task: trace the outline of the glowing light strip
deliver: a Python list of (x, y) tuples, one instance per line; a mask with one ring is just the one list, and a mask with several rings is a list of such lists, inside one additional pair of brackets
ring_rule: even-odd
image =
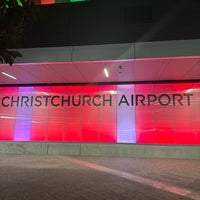
[[(17, 107), (16, 113), (15, 128), (14, 137), (14, 141), (30, 141), (31, 129), (32, 111), (32, 107)], [(34, 88), (32, 87), (19, 87), (19, 90), (18, 94), (24, 96), (22, 95), (26, 95), (28, 97), (32, 96), (34, 91)]]
[[(135, 108), (130, 109), (127, 105), (122, 105), (117, 107), (117, 142), (120, 143), (136, 143), (136, 125), (135, 112)], [(119, 99), (120, 93), (122, 93), (128, 96), (129, 94), (134, 93), (134, 85), (118, 85), (117, 88), (118, 88), (117, 90), (119, 94), (118, 97)]]
[(4, 72), (2, 72), (2, 74), (8, 77), (16, 80), (17, 78), (11, 75)]
[(104, 69), (104, 73), (107, 78), (109, 77), (109, 74), (107, 69), (105, 67)]

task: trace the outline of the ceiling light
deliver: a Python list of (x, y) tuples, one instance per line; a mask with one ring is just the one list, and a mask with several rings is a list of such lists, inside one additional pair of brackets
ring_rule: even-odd
[(2, 72), (2, 74), (8, 77), (16, 80), (17, 78), (11, 75), (4, 72)]
[(109, 77), (109, 74), (107, 69), (105, 67), (104, 69), (104, 73), (107, 78)]
[(5, 116), (0, 116), (1, 119), (15, 119), (15, 117)]
[(110, 90), (110, 94), (117, 94), (117, 91), (113, 90)]
[(191, 89), (187, 89), (186, 92), (187, 93), (193, 92), (193, 91), (192, 87)]

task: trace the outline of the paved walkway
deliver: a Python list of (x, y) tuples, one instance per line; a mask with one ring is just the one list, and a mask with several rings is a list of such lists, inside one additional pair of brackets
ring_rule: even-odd
[(189, 199), (200, 200), (200, 160), (177, 160), (155, 159), (114, 158), (90, 157), (47, 156), (21, 155), (4, 155), (0, 154), (0, 200), (91, 200), (151, 200), (184, 200)]

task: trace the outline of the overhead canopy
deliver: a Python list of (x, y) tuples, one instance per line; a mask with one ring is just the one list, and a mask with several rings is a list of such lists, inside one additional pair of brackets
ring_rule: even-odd
[[(0, 64), (0, 85), (15, 84), (36, 84), (79, 83), (104, 83), (117, 82), (121, 83), (126, 82), (151, 81), (175, 81), (196, 80), (200, 80), (200, 54), (200, 40), (187, 40), (183, 41), (148, 42), (144, 43), (136, 43), (116, 44), (104, 45), (65, 47), (40, 48), (28, 49), (22, 49), (20, 50), (23, 55), (23, 57), (17, 60), (15, 64), (11, 67), (5, 64)], [(4, 72), (17, 78), (15, 80), (1, 73)], [(104, 71), (105, 67), (109, 74), (109, 78), (105, 75)]]

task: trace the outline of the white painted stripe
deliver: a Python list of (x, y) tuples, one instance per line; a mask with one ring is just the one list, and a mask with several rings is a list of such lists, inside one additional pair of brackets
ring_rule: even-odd
[(196, 200), (200, 200), (200, 193), (197, 193), (185, 188), (175, 186), (157, 181), (135, 175), (121, 171), (106, 167), (92, 163), (78, 159), (66, 156), (58, 156), (58, 157), (66, 160), (80, 165), (83, 166), (103, 172), (118, 176), (119, 177), (127, 179), (138, 183), (150, 186), (154, 188), (159, 189), (178, 195), (190, 198)]

